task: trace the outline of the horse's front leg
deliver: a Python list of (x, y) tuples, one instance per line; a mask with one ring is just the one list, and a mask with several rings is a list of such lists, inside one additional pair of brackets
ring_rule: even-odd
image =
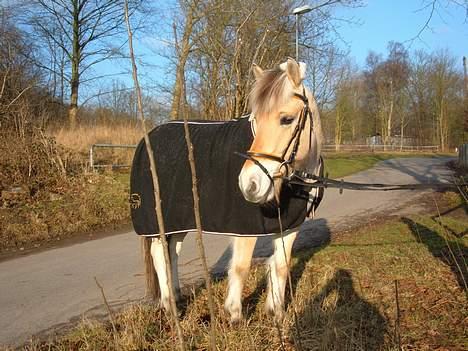
[(228, 292), (225, 304), (225, 309), (230, 315), (231, 323), (236, 323), (240, 321), (242, 317), (242, 304), (241, 302), (243, 286), (251, 265), (252, 256), (257, 238), (255, 237), (235, 237), (232, 244), (232, 257), (228, 275)]
[[(162, 241), (159, 237), (153, 239), (151, 247), (151, 254), (153, 259), (153, 263), (157, 274), (161, 295), (161, 305), (168, 313), (170, 310), (170, 304), (169, 285), (166, 264), (164, 257), (164, 251)], [(169, 255), (171, 262), (171, 270), (170, 279), (172, 280), (176, 301), (180, 300), (180, 286), (178, 276), (178, 259), (182, 246), (182, 242), (186, 234), (185, 232), (180, 234), (173, 234), (167, 237), (169, 250)]]
[(284, 316), (284, 299), (286, 283), (287, 282), (289, 266), (291, 259), (292, 246), (297, 235), (298, 231), (291, 231), (283, 235), (282, 239), (280, 235), (275, 235), (273, 240), (274, 252), (270, 258), (268, 263), (269, 269), (267, 273), (268, 286), (266, 304), (265, 309), (267, 313), (273, 314), (278, 321), (282, 320)]

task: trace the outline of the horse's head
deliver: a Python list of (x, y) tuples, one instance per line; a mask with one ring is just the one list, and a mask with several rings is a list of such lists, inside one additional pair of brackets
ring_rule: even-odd
[(260, 67), (254, 65), (253, 70), (256, 80), (250, 95), (250, 104), (254, 121), (255, 137), (246, 157), (248, 158), (244, 164), (239, 176), (239, 187), (246, 200), (255, 203), (263, 204), (278, 199), (282, 183), (282, 178), (289, 175), (294, 169), (315, 172), (319, 162), (320, 146), (322, 138), (320, 122), (317, 106), (311, 93), (303, 84), (305, 72), (305, 63), (298, 63), (291, 58), (277, 68), (263, 71)]

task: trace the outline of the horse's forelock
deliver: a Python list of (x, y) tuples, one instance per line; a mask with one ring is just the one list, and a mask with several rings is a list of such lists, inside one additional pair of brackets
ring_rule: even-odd
[(265, 116), (285, 103), (292, 93), (291, 89), (288, 89), (288, 84), (287, 74), (279, 68), (264, 71), (263, 75), (255, 82), (250, 97), (250, 103), (252, 112), (257, 116)]

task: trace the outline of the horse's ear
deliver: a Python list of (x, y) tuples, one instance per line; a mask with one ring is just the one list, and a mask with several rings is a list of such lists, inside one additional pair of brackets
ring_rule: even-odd
[(301, 80), (304, 80), (305, 79), (305, 75), (307, 67), (306, 63), (302, 62), (299, 62), (299, 67)]
[(295, 87), (299, 87), (303, 79), (303, 73), (305, 73), (305, 69), (301, 71), (301, 68), (297, 62), (293, 59), (292, 58), (288, 58), (286, 68), (286, 72), (288, 77), (291, 82)]
[(252, 66), (252, 70), (256, 80), (257, 80), (261, 77), (263, 73), (263, 69), (259, 67), (259, 66), (254, 63)]

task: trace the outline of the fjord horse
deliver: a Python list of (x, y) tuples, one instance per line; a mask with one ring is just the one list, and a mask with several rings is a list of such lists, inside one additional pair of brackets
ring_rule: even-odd
[[(227, 157), (244, 157), (245, 161), (240, 161), (240, 172), (237, 179), (236, 189), (250, 206), (283, 206), (281, 197), (284, 180), (293, 172), (299, 170), (318, 175), (323, 166), (320, 157), (322, 133), (318, 110), (313, 94), (302, 84), (305, 77), (305, 65), (289, 58), (286, 62), (271, 70), (263, 70), (254, 64), (253, 69), (255, 81), (249, 97), (251, 110), (249, 118), (253, 131), (253, 140), (249, 148), (239, 155), (227, 155)], [(298, 233), (300, 223), (294, 227), (283, 227), (284, 231), (272, 234), (274, 252), (268, 262), (269, 279), (265, 309), (280, 321), (284, 315), (284, 296), (293, 243)], [(242, 317), (242, 305), (241, 298), (244, 282), (248, 274), (257, 237), (255, 232), (251, 235), (234, 236), (232, 243), (232, 257), (228, 274), (228, 290), (224, 309), (229, 313), (231, 322), (238, 322)], [(180, 297), (177, 263), (183, 240), (187, 232), (175, 231), (168, 236), (172, 275), (167, 277), (161, 239), (156, 235), (148, 235), (145, 253), (146, 262), (154, 262), (150, 267), (155, 269), (147, 272), (151, 279), (156, 272), (160, 290), (161, 305), (169, 311), (169, 296), (168, 279), (172, 279), (176, 297)], [(308, 203), (307, 209), (300, 213), (310, 213), (314, 204)], [(307, 196), (313, 197), (317, 195), (317, 189), (313, 189)], [(306, 216), (302, 215), (302, 222)]]

